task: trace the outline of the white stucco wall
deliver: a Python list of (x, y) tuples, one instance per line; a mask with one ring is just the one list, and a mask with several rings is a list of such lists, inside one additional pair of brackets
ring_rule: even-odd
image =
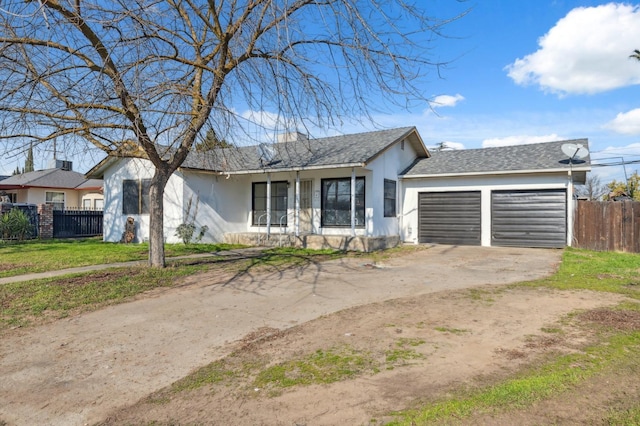
[[(367, 190), (369, 207), (371, 211), (373, 233), (372, 236), (380, 236), (399, 235), (400, 230), (399, 225), (399, 219), (401, 211), (400, 198), (401, 200), (400, 188), (400, 184), (398, 175), (410, 166), (416, 159), (416, 153), (410, 143), (397, 143), (374, 160), (368, 165), (371, 172), (371, 182), (367, 182)], [(384, 179), (396, 181), (396, 217), (384, 217)]]
[(208, 228), (203, 237), (202, 242), (222, 242), (225, 233), (247, 232), (247, 221), (250, 214), (250, 202), (247, 210), (247, 190), (250, 195), (251, 187), (248, 176), (221, 176), (207, 173), (184, 171), (185, 186), (184, 186), (183, 209), (185, 213), (191, 199), (190, 218), (195, 216), (196, 236), (204, 225)]
[[(401, 238), (405, 242), (418, 242), (418, 192), (481, 191), (481, 246), (491, 246), (491, 190), (529, 190), (552, 189), (568, 189), (569, 181), (566, 173), (538, 173), (538, 174), (479, 176), (435, 178), (408, 178), (402, 179)], [(572, 238), (574, 203), (571, 190), (567, 190), (567, 244), (570, 245)]]
[[(127, 217), (132, 216), (136, 222), (136, 238), (137, 242), (147, 241), (149, 237), (149, 214), (126, 215), (122, 213), (123, 194), (122, 189), (122, 181), (128, 179), (151, 179), (155, 169), (150, 161), (139, 159), (122, 159), (107, 170), (104, 175), (104, 224), (103, 237), (104, 241), (116, 242), (120, 240), (124, 231)], [(183, 176), (178, 172), (171, 176), (165, 190), (164, 199), (164, 213), (165, 241), (170, 242), (179, 242), (178, 238), (174, 235), (175, 229), (183, 220)]]

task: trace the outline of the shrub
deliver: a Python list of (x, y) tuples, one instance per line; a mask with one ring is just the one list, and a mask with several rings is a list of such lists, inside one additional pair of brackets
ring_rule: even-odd
[[(196, 227), (194, 223), (197, 215), (199, 200), (199, 198), (196, 198), (195, 206), (192, 217), (191, 215), (192, 198), (190, 197), (186, 207), (184, 216), (186, 221), (182, 223), (176, 228), (175, 236), (179, 237), (185, 245), (186, 245), (192, 242)], [(195, 238), (195, 242), (200, 243), (208, 229), (209, 228), (205, 225), (200, 228), (199, 235)]]
[(13, 208), (8, 212), (0, 215), (0, 238), (5, 239), (16, 239), (21, 241), (30, 236), (33, 231), (33, 226), (31, 223), (29, 218), (25, 212), (17, 208)]

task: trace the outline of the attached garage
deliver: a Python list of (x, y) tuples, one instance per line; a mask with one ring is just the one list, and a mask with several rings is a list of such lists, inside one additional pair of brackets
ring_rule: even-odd
[(548, 190), (492, 191), (491, 200), (491, 245), (495, 246), (560, 248), (566, 245), (567, 216), (566, 189), (561, 189)]
[(434, 151), (430, 157), (417, 160), (401, 175), (402, 209), (401, 235), (404, 242), (516, 247), (561, 248), (571, 244), (574, 206), (574, 185), (584, 184), (590, 167), (589, 156), (570, 162), (567, 157), (565, 145), (588, 147), (587, 139), (572, 140), (478, 149)]
[(419, 203), (418, 212), (419, 221), (418, 228), (419, 243), (430, 243), (460, 245), (481, 245), (481, 191), (467, 191), (465, 192), (420, 192), (418, 199)]

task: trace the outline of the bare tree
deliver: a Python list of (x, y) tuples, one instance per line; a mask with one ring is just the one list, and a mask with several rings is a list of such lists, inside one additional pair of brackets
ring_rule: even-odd
[(585, 184), (578, 186), (576, 192), (578, 196), (584, 197), (591, 201), (596, 201), (601, 200), (603, 196), (609, 192), (607, 186), (601, 182), (600, 176), (590, 174), (586, 180)]
[(25, 143), (44, 144), (59, 138), (92, 144), (109, 155), (148, 158), (156, 169), (150, 185), (150, 233), (149, 264), (164, 267), (163, 226), (163, 194), (169, 177), (182, 164), (197, 139), (210, 127), (219, 135), (229, 135), (229, 128), (242, 128), (237, 111), (239, 105), (253, 111), (273, 111), (285, 119), (328, 127), (348, 116), (370, 117), (371, 107), (383, 98), (404, 106), (413, 101), (428, 101), (416, 84), (441, 64), (429, 60), (430, 43), (442, 36), (442, 26), (460, 16), (436, 20), (421, 7), (399, 0), (46, 0), (8, 0), (0, 3), (0, 77), (3, 83), (0, 93), (0, 140), (23, 147)]

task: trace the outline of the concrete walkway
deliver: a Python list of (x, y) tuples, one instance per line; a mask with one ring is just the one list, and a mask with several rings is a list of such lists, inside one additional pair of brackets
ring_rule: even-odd
[[(50, 278), (66, 275), (80, 273), (84, 273), (114, 268), (128, 267), (148, 264), (146, 260), (137, 261), (119, 262), (106, 264), (90, 265), (49, 271), (38, 273), (33, 273), (0, 278), (0, 285), (19, 282)], [(227, 250), (218, 252), (196, 254), (172, 257), (165, 259), (168, 262), (185, 259), (194, 259), (214, 257), (224, 257), (229, 259), (258, 257), (263, 254), (264, 248), (246, 248), (242, 249)]]

